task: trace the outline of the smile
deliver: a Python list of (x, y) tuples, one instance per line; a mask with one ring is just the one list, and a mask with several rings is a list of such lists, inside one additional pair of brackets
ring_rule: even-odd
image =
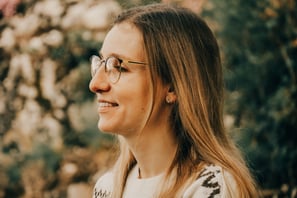
[(99, 114), (101, 113), (105, 113), (109, 112), (112, 108), (119, 106), (117, 103), (105, 102), (102, 101), (102, 102), (97, 103), (99, 104), (98, 108), (98, 112)]
[(116, 103), (109, 102), (103, 101), (101, 101), (97, 104), (99, 104), (99, 109), (103, 110), (104, 109), (112, 107), (115, 107), (119, 105)]
[(99, 107), (112, 107), (113, 105), (113, 104), (105, 102), (100, 102), (99, 105)]

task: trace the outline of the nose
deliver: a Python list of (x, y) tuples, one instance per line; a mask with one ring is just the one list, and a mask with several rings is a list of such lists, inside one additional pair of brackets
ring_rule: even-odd
[(110, 88), (110, 84), (107, 78), (107, 75), (105, 74), (104, 67), (100, 67), (93, 77), (92, 78), (89, 84), (89, 89), (94, 93), (100, 93), (108, 91)]

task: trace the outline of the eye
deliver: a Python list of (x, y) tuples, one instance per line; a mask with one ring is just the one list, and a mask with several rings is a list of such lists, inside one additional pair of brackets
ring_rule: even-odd
[(117, 71), (126, 72), (129, 70), (123, 66), (119, 65), (118, 66), (114, 66), (114, 67)]
[(111, 69), (115, 69), (115, 70), (120, 72), (124, 72), (128, 71), (126, 67), (122, 65), (123, 60), (120, 59), (112, 56), (110, 57), (106, 60), (107, 62), (107, 67)]
[(117, 70), (118, 71), (122, 71), (123, 69), (123, 67), (119, 65), (113, 65), (113, 68)]

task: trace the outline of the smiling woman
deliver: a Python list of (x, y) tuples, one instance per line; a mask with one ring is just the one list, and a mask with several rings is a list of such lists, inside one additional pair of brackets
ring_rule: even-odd
[(97, 181), (94, 191), (93, 198), (103, 197), (124, 198), (139, 197), (145, 198), (192, 197), (257, 197), (257, 192), (251, 175), (236, 147), (228, 137), (223, 125), (223, 88), (222, 69), (216, 40), (205, 22), (196, 15), (187, 9), (161, 4), (153, 4), (146, 6), (133, 8), (124, 12), (118, 16), (106, 37), (98, 56), (92, 57), (92, 79), (89, 86), (91, 91), (95, 93), (98, 101), (98, 112), (99, 116), (98, 127), (101, 131), (116, 134), (119, 140), (120, 148), (120, 154), (114, 167)]
[[(143, 41), (140, 32), (134, 27), (127, 23), (114, 26), (110, 31), (105, 39), (99, 55), (106, 58), (98, 58), (97, 67), (93, 73), (93, 77), (89, 88), (97, 94), (99, 105), (99, 110), (98, 108), (100, 119), (98, 125), (101, 130), (105, 132), (111, 132), (121, 134), (137, 135), (142, 129), (150, 113), (152, 97), (152, 86), (149, 79), (149, 69), (142, 64), (135, 64), (119, 61), (123, 59), (132, 60), (136, 60), (141, 63), (145, 62), (144, 57)], [(147, 116), (143, 116), (143, 114), (147, 114)], [(104, 67), (99, 66), (104, 65)]]

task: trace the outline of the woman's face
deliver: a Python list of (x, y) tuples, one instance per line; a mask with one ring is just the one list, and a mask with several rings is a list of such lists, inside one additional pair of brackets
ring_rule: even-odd
[[(98, 127), (101, 131), (122, 134), (120, 135), (128, 136), (142, 129), (151, 111), (152, 101), (152, 86), (150, 78), (150, 74), (149, 65), (139, 64), (124, 63), (120, 78), (115, 84), (111, 82), (104, 70), (104, 62), (92, 79), (89, 86), (92, 92), (96, 93), (98, 104), (98, 108), (99, 118)], [(115, 25), (108, 33), (101, 48), (100, 53), (103, 59), (113, 56), (125, 60), (141, 62), (147, 62), (143, 44), (142, 36), (138, 29), (128, 23), (120, 23), (122, 24)]]

